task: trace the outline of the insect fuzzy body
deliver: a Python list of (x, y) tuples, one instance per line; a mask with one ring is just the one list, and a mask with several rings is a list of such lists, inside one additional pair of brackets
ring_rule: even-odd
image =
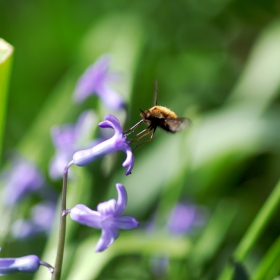
[(186, 118), (179, 118), (174, 112), (169, 109), (165, 107), (156, 105), (150, 109), (148, 109), (144, 111), (141, 110), (140, 116), (143, 118), (143, 122), (147, 124), (149, 129), (155, 129), (158, 127), (168, 132), (175, 133), (182, 130), (187, 127), (186, 126)]
[(179, 118), (174, 112), (167, 108), (162, 106), (157, 105), (157, 81), (155, 81), (155, 93), (154, 106), (151, 108), (144, 111), (140, 109), (141, 112), (140, 115), (143, 118), (126, 132), (126, 135), (133, 133), (138, 126), (142, 123), (148, 124), (148, 127), (140, 132), (133, 138), (131, 140), (131, 144), (135, 142), (152, 133), (149, 139), (138, 145), (134, 149), (134, 150), (138, 147), (145, 143), (149, 142), (153, 139), (155, 132), (158, 127), (166, 131), (171, 133), (175, 133), (180, 131), (186, 128), (191, 125), (191, 121), (187, 118)]

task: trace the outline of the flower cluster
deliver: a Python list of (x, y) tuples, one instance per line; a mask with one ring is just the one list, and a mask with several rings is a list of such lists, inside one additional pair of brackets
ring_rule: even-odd
[[(127, 155), (123, 165), (126, 169), (125, 175), (130, 175), (134, 165), (134, 159), (130, 144), (125, 135), (118, 119), (112, 115), (106, 115), (104, 121), (99, 123), (99, 127), (113, 129), (115, 134), (109, 139), (97, 139), (93, 141), (86, 141), (92, 134), (96, 117), (92, 111), (85, 111), (79, 118), (77, 123), (51, 127), (51, 133), (52, 139), (56, 152), (50, 163), (49, 171), (51, 179), (58, 179), (63, 175), (64, 182), (62, 192), (66, 192), (66, 187), (68, 171), (71, 165), (84, 166), (96, 159), (118, 150), (122, 151)], [(117, 184), (118, 200), (112, 199), (98, 204), (97, 211), (92, 210), (85, 205), (79, 204), (68, 210), (64, 209), (60, 215), (65, 216), (69, 213), (71, 220), (90, 227), (101, 229), (101, 236), (95, 248), (95, 252), (102, 252), (111, 245), (119, 237), (120, 229), (127, 230), (138, 227), (138, 222), (131, 216), (123, 216), (127, 203), (127, 193), (123, 184)], [(88, 68), (78, 82), (73, 98), (77, 103), (81, 103), (91, 95), (95, 94), (110, 108), (119, 110), (125, 108), (125, 104), (116, 91), (111, 88), (109, 84), (115, 79), (116, 75), (108, 70), (111, 60), (110, 56), (104, 55), (93, 65)], [(8, 179), (4, 182), (5, 186), (2, 197), (5, 204), (14, 205), (27, 193), (36, 191), (44, 185), (44, 178), (33, 164), (23, 160), (17, 160), (11, 172), (5, 174)], [(46, 201), (33, 207), (30, 220), (18, 220), (12, 224), (11, 233), (15, 238), (26, 238), (36, 233), (49, 231), (49, 226), (53, 218), (55, 206)], [(41, 265), (47, 266), (57, 280), (61, 276), (56, 274), (59, 270), (42, 261), (35, 255), (29, 255), (19, 258), (0, 258), (0, 275), (18, 272), (36, 272)], [(62, 206), (65, 201), (66, 197), (62, 197)], [(66, 237), (60, 236), (59, 243)]]

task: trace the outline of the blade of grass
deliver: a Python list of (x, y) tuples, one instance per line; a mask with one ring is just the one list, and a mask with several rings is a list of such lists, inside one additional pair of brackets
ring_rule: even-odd
[[(242, 239), (234, 253), (233, 256), (234, 261), (238, 262), (242, 262), (246, 257), (255, 244), (258, 239), (268, 224), (272, 216), (278, 208), (280, 204), (280, 182), (279, 180), (276, 186), (263, 206), (253, 222)], [(229, 280), (232, 274), (232, 270), (228, 265), (224, 270), (219, 279), (220, 280)]]
[(268, 279), (268, 273), (271, 272), (272, 269), (274, 265), (278, 266), (279, 268), (280, 250), (280, 235), (275, 242), (272, 245), (262, 260), (260, 264), (256, 270), (252, 277), (252, 279), (257, 280)]

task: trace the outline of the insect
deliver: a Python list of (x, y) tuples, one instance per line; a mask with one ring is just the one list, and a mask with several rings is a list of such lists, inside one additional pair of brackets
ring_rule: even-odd
[(132, 134), (141, 123), (145, 123), (149, 126), (140, 132), (131, 140), (131, 144), (141, 139), (146, 136), (151, 135), (149, 139), (138, 145), (134, 149), (134, 150), (138, 147), (145, 143), (149, 142), (153, 139), (155, 132), (158, 127), (166, 131), (174, 134), (175, 133), (183, 130), (191, 125), (191, 120), (187, 118), (179, 117), (172, 111), (165, 107), (157, 105), (158, 89), (158, 84), (156, 79), (155, 83), (154, 94), (154, 106), (151, 108), (144, 111), (140, 109), (141, 112), (140, 115), (143, 119), (141, 120), (128, 130), (126, 131), (126, 135)]

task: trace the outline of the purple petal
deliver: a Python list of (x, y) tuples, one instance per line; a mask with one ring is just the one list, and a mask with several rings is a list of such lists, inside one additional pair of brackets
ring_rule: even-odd
[(18, 220), (13, 223), (12, 226), (11, 232), (14, 238), (29, 238), (34, 236), (35, 235), (42, 233), (48, 234), (50, 232), (52, 223), (53, 223), (55, 212), (55, 205), (54, 203), (49, 201), (50, 202), (45, 202), (38, 204), (33, 207), (31, 215), (31, 219), (27, 220)]
[(139, 222), (131, 216), (119, 216), (110, 219), (110, 225), (114, 228), (122, 229), (125, 230), (129, 230), (135, 228), (136, 228), (139, 226)]
[(118, 200), (116, 204), (114, 216), (121, 216), (124, 211), (125, 211), (127, 204), (127, 193), (125, 187), (121, 184), (117, 183), (116, 186), (118, 193)]
[(73, 162), (78, 166), (84, 166), (90, 163), (96, 159), (98, 158), (106, 155), (117, 150), (115, 146), (115, 140), (113, 137), (100, 143), (92, 148), (78, 151), (73, 156)]
[(116, 75), (113, 75), (108, 69), (111, 62), (111, 56), (105, 55), (99, 59), (92, 65), (87, 69), (78, 81), (73, 97), (74, 101), (78, 103), (82, 102), (91, 95), (97, 95), (102, 101), (105, 105), (112, 109), (118, 110), (126, 107), (124, 102), (117, 92), (111, 89), (109, 82), (115, 80)]
[(63, 172), (64, 168), (69, 162), (70, 161), (73, 154), (73, 152), (68, 153), (60, 151), (61, 152), (57, 152), (51, 160), (49, 166), (49, 173), (50, 177), (54, 180), (57, 180), (63, 176)]
[(101, 236), (96, 246), (95, 251), (96, 252), (101, 252), (105, 250), (107, 248), (118, 238), (119, 234), (119, 230), (111, 228), (103, 228)]
[(78, 204), (70, 210), (70, 215), (71, 219), (79, 223), (90, 227), (97, 228), (101, 228), (102, 217), (101, 216), (99, 212), (91, 210), (91, 209), (84, 205), (80, 204)]
[(26, 257), (16, 258), (0, 258), (0, 275), (3, 275), (18, 272), (28, 272), (32, 273), (37, 271), (40, 265), (40, 259), (35, 255), (24, 256)]
[(99, 123), (99, 126), (103, 128), (111, 128), (115, 130), (115, 133), (122, 134), (122, 128), (118, 119), (114, 116), (110, 114), (106, 115), (103, 122)]
[(73, 149), (73, 144), (74, 144), (76, 140), (75, 129), (75, 125), (73, 124), (64, 124), (66, 125), (58, 126), (53, 126), (51, 129), (51, 134), (53, 143), (55, 148), (61, 150), (66, 150)]
[(123, 167), (127, 167), (127, 169), (125, 173), (127, 175), (131, 174), (134, 164), (134, 156), (130, 147), (130, 146), (127, 145), (126, 149), (122, 151), (126, 152), (127, 158), (126, 156), (126, 160), (125, 160), (122, 165)]
[(20, 157), (16, 157), (18, 158), (14, 159), (13, 166), (10, 170), (6, 172), (6, 175), (2, 178), (4, 182), (1, 184), (5, 185), (2, 195), (1, 199), (5, 205), (9, 205), (11, 206), (18, 202), (23, 196), (27, 194), (38, 190), (42, 187), (44, 183), (44, 179), (42, 175), (34, 164)]
[(107, 55), (103, 55), (93, 64), (87, 68), (87, 69), (78, 81), (77, 84), (73, 97), (74, 101), (78, 103), (79, 103), (83, 102), (86, 98), (92, 94), (97, 94), (98, 89), (106, 82), (107, 69), (111, 62), (111, 56)]
[(114, 215), (116, 206), (116, 201), (115, 199), (111, 199), (111, 200), (106, 201), (102, 203), (99, 203), (97, 207), (98, 212), (103, 216), (112, 215)]
[[(96, 116), (92, 110), (87, 110), (82, 113), (79, 118), (76, 124), (68, 124), (60, 126), (56, 126), (51, 129), (52, 138), (54, 146), (56, 150), (55, 154), (51, 160), (49, 167), (49, 172), (50, 176), (54, 181), (62, 177), (64, 168), (69, 162), (72, 158), (74, 153), (80, 149), (89, 148), (89, 140), (91, 136), (94, 127), (96, 123)], [(71, 176), (71, 173), (68, 174)]]
[(114, 129), (114, 128), (113, 124), (109, 121), (103, 121), (99, 123), (98, 126), (102, 128), (109, 128)]
[(121, 98), (119, 94), (115, 91), (106, 86), (104, 86), (99, 95), (103, 103), (110, 108), (111, 108), (114, 110), (119, 110), (125, 108), (125, 104), (123, 100)]
[(186, 233), (199, 223), (198, 222), (201, 218), (199, 214), (198, 208), (194, 205), (179, 203), (174, 207), (174, 208), (170, 216), (167, 226), (171, 233), (180, 235)]

